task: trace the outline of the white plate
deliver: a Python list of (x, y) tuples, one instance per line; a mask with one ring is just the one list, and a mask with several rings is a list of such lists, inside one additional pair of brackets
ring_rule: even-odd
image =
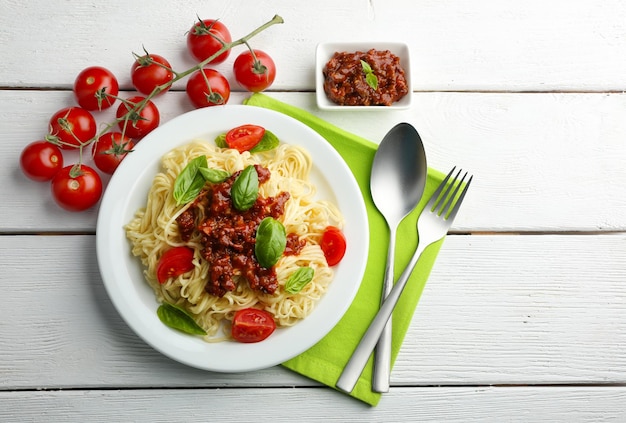
[[(374, 41), (372, 42), (332, 42), (319, 44), (316, 49), (316, 65), (315, 69), (316, 75), (316, 99), (318, 107), (323, 110), (342, 111), (383, 111), (407, 109), (411, 107), (412, 99), (412, 89), (411, 66), (409, 48), (407, 44), (399, 42), (388, 42)], [(324, 90), (324, 80), (323, 71), (324, 67), (336, 52), (350, 52), (363, 51), (365, 52), (373, 48), (379, 50), (388, 50), (400, 59), (400, 64), (404, 70), (408, 89), (408, 94), (390, 106), (346, 106), (337, 104), (331, 101), (327, 96)]]
[[(343, 316), (356, 294), (363, 276), (367, 259), (369, 239), (367, 217), (363, 198), (354, 177), (343, 159), (325, 139), (301, 122), (274, 111), (257, 107), (233, 105), (203, 108), (178, 116), (155, 130), (138, 143), (134, 152), (125, 159), (110, 180), (101, 204), (97, 224), (97, 256), (101, 274), (106, 290), (118, 312), (135, 333), (151, 346), (165, 355), (182, 363), (202, 369), (221, 372), (239, 372), (266, 368), (283, 362), (307, 350), (327, 334)], [(275, 133), (282, 142), (297, 144), (307, 149), (313, 158), (314, 168), (311, 177), (318, 187), (318, 198), (334, 201), (345, 217), (346, 223), (344, 230), (348, 246), (345, 257), (335, 269), (335, 277), (329, 289), (312, 314), (292, 327), (277, 330), (266, 340), (253, 344), (230, 342), (208, 343), (199, 338), (170, 329), (160, 322), (156, 314), (158, 304), (153, 291), (143, 277), (140, 259), (131, 255), (130, 246), (123, 228), (132, 218), (137, 209), (144, 206), (153, 177), (160, 169), (160, 157), (175, 147), (199, 138), (212, 142), (217, 135), (237, 126), (248, 123), (260, 125)]]

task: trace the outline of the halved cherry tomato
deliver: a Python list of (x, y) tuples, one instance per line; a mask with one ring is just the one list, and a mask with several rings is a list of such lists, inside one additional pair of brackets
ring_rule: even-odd
[(345, 237), (339, 228), (332, 226), (328, 226), (323, 233), (320, 246), (325, 256), (328, 265), (333, 266), (339, 263), (345, 255), (346, 249), (346, 241)]
[(191, 248), (183, 246), (179, 246), (166, 251), (160, 259), (156, 270), (158, 283), (164, 284), (170, 277), (175, 277), (194, 269), (193, 259), (194, 253)]
[(267, 338), (274, 332), (276, 325), (272, 315), (268, 312), (263, 310), (252, 308), (246, 308), (236, 312), (233, 319), (231, 333), (234, 340), (244, 343), (252, 343), (259, 342)]
[(261, 126), (249, 124), (245, 124), (232, 129), (226, 133), (225, 141), (229, 148), (237, 149), (240, 153), (251, 149), (259, 143), (265, 134), (265, 129)]

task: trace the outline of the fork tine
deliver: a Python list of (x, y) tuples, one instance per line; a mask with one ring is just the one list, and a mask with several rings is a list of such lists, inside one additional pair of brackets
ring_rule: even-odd
[[(471, 176), (465, 185), (457, 201), (453, 205), (451, 210), (448, 215), (445, 219), (453, 221), (459, 209), (467, 191), (473, 179), (473, 175), (469, 175)], [(463, 181), (467, 175), (467, 171), (457, 186), (453, 198), (461, 185), (462, 185)]]
[(440, 198), (440, 194), (443, 189), (446, 185), (450, 177), (456, 168), (456, 166), (451, 169), (451, 170), (448, 174), (443, 180), (433, 193), (431, 197), (426, 206), (431, 212), (435, 209), (439, 202)]
[[(447, 209), (449, 204), (455, 197), (457, 192), (460, 185), (457, 181), (463, 169), (459, 169), (457, 173), (449, 184), (448, 183), (444, 193), (441, 197), (441, 201), (437, 204), (437, 213), (436, 211), (437, 216), (441, 216), (443, 214), (445, 218), (447, 213), (442, 213)], [(455, 185), (456, 183), (456, 188), (450, 196), (450, 194)]]

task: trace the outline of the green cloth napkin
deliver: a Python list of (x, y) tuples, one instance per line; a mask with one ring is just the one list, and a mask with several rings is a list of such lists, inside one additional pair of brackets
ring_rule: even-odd
[[(281, 112), (306, 124), (327, 140), (342, 156), (352, 171), (358, 183), (365, 201), (369, 223), (370, 239), (368, 260), (364, 276), (356, 297), (345, 315), (329, 334), (311, 348), (300, 355), (283, 363), (285, 367), (334, 388), (342, 371), (379, 308), (389, 240), (389, 229), (383, 217), (374, 205), (369, 188), (370, 173), (377, 144), (345, 131), (305, 111), (272, 98), (264, 94), (253, 94), (243, 104), (267, 108)], [(401, 297), (392, 317), (392, 363), (394, 362), (410, 323), (422, 291), (443, 240), (426, 249), (422, 255)], [(414, 212), (404, 219), (399, 228), (395, 265), (396, 280), (411, 258), (417, 243), (416, 221), (421, 210), (443, 178), (441, 173), (429, 168), (425, 191), (422, 200)], [(371, 357), (351, 395), (373, 406), (379, 402), (382, 394), (371, 391), (373, 361)]]

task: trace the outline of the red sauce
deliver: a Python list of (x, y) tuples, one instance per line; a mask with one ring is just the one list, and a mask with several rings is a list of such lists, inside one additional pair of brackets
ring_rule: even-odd
[[(187, 242), (196, 231), (201, 232), (204, 248), (201, 255), (210, 265), (209, 277), (205, 289), (210, 294), (221, 297), (227, 292), (236, 289), (236, 275), (244, 277), (252, 289), (271, 294), (275, 292), (278, 286), (275, 270), (261, 267), (257, 261), (254, 252), (256, 231), (261, 221), (267, 217), (279, 218), (284, 212), (284, 205), (291, 195), (287, 192), (282, 192), (273, 197), (258, 197), (254, 205), (244, 213), (233, 208), (231, 197), (231, 187), (240, 171), (221, 183), (208, 185), (201, 193), (194, 202), (177, 220), (183, 240)], [(285, 254), (298, 254), (304, 245), (304, 240), (300, 240), (296, 234), (288, 234)], [(266, 182), (271, 177), (268, 169), (255, 165), (259, 178), (259, 184)], [(193, 228), (188, 224), (193, 221)]]
[[(371, 49), (366, 52), (336, 52), (323, 69), (324, 79), (324, 90), (330, 100), (340, 105), (353, 106), (368, 106), (380, 105), (389, 106), (408, 94), (408, 86), (404, 70), (400, 64), (400, 59), (388, 50), (382, 51)], [(361, 59), (369, 64), (378, 81), (378, 86), (375, 91), (366, 81), (366, 76), (361, 63)]]

